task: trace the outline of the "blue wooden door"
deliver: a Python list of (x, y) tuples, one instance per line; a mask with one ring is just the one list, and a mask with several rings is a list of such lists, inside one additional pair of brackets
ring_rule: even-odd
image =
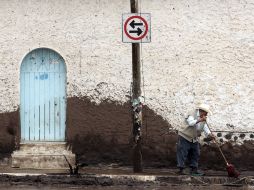
[(63, 58), (55, 51), (45, 48), (40, 48), (32, 51), (24, 58), (21, 65), (20, 82), (20, 101), (21, 135), (21, 142), (47, 141), (65, 141), (65, 132), (66, 110), (66, 67)]

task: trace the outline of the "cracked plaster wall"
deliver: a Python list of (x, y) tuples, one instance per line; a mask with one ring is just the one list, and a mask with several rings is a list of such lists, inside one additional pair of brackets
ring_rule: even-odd
[[(253, 130), (254, 120), (254, 74), (253, 58), (254, 52), (254, 2), (250, 0), (226, 0), (222, 1), (192, 0), (143, 0), (141, 6), (143, 12), (152, 13), (152, 43), (142, 45), (142, 54), (144, 78), (144, 91), (147, 105), (166, 120), (176, 129), (182, 127), (183, 117), (189, 112), (201, 101), (211, 105), (213, 114), (210, 118), (212, 129), (240, 132)], [(0, 34), (0, 112), (9, 112), (17, 109), (19, 105), (19, 71), (22, 58), (31, 50), (41, 47), (50, 48), (60, 53), (66, 61), (68, 85), (67, 90), (68, 97), (85, 97), (99, 104), (103, 100), (115, 101), (121, 104), (128, 101), (130, 93), (131, 73), (131, 45), (121, 43), (121, 14), (129, 12), (130, 8), (129, 1), (119, 0), (75, 0), (71, 1), (67, 0), (26, 0), (22, 1), (14, 0), (0, 0)]]

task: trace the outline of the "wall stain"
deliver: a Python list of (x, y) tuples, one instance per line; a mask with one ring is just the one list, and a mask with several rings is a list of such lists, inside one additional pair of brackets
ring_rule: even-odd
[(7, 156), (8, 157), (14, 150), (18, 148), (20, 136), (19, 117), (19, 110), (17, 110), (17, 111), (5, 113), (1, 113), (0, 116), (0, 159), (2, 159)]
[(232, 133), (229, 133), (224, 136), (227, 140), (230, 140), (232, 137)]
[[(133, 145), (131, 132), (132, 128), (131, 108), (130, 101), (123, 104), (107, 100), (104, 101), (99, 104), (92, 102), (86, 97), (81, 98), (75, 97), (67, 98), (67, 122), (66, 139), (72, 150), (76, 154), (79, 161), (89, 164), (95, 164), (106, 163), (104, 164), (116, 163), (124, 165), (131, 165), (131, 153)], [(176, 131), (173, 130), (170, 124), (148, 107), (144, 105), (143, 113), (144, 117), (143, 122), (142, 134), (143, 144), (142, 148), (144, 167), (176, 167), (176, 144), (178, 137)], [(20, 137), (19, 110), (12, 112), (0, 114), (0, 158), (9, 157), (12, 152), (18, 147)], [(254, 141), (248, 141), (244, 140), (242, 145), (234, 145), (230, 142), (225, 142), (221, 147), (225, 155), (229, 162), (234, 164), (238, 168), (252, 170), (254, 169)], [(202, 145), (201, 149), (200, 166), (204, 169), (225, 169), (225, 164), (221, 156), (217, 147), (214, 143)], [(228, 133), (228, 139), (232, 139), (232, 134)]]
[[(82, 99), (75, 97), (72, 98), (68, 98), (67, 135), (68, 143), (72, 146), (73, 150), (78, 156), (82, 162), (94, 163), (103, 162), (107, 163), (118, 162), (125, 164), (131, 164), (132, 134), (132, 129), (131, 106), (130, 102), (122, 104), (115, 102), (105, 100), (98, 105), (92, 102), (87, 98), (82, 98)], [(163, 165), (171, 163), (175, 163), (175, 159), (171, 160), (176, 156), (168, 152), (170, 151), (172, 142), (175, 146), (176, 139), (172, 138), (168, 138), (167, 134), (166, 134), (170, 125), (160, 116), (146, 106), (143, 107), (143, 125), (142, 129), (143, 149), (143, 157), (148, 159), (144, 159), (144, 164), (149, 163), (153, 163), (159, 165)], [(164, 160), (161, 163), (157, 160)]]
[(241, 134), (238, 136), (242, 139), (244, 139), (246, 135), (242, 133), (243, 134)]

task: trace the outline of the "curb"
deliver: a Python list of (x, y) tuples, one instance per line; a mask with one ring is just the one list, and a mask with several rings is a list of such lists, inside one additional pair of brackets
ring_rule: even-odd
[(131, 186), (144, 184), (173, 185), (171, 184), (182, 185), (186, 184), (199, 185), (216, 185), (235, 186), (250, 185), (254, 185), (254, 176), (250, 176), (241, 178), (233, 178), (214, 176), (204, 176), (200, 177), (188, 176), (168, 176), (146, 175), (121, 175), (99, 174), (83, 174), (76, 176), (69, 175), (63, 174), (41, 174), (19, 173), (0, 173), (0, 182), (8, 183), (13, 184), (38, 184), (51, 185), (55, 184), (76, 185), (99, 185), (103, 186), (122, 185), (131, 185)]

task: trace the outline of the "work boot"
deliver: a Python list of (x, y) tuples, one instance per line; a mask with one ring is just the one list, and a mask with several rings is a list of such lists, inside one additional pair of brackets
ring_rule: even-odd
[(179, 168), (179, 171), (175, 173), (178, 175), (188, 175), (188, 173), (183, 169), (185, 168)]
[(195, 176), (204, 176), (205, 174), (197, 169), (198, 168), (191, 168), (190, 175)]

